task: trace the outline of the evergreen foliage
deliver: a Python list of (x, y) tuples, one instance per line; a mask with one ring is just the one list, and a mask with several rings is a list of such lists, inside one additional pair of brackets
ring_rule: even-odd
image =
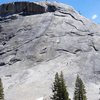
[(85, 87), (83, 82), (79, 76), (78, 74), (77, 77), (75, 85), (74, 98), (74, 100), (87, 100), (86, 96), (86, 92)]
[(55, 76), (55, 81), (54, 81), (52, 90), (53, 94), (54, 95), (50, 98), (53, 100), (69, 100), (69, 95), (66, 88), (64, 77), (62, 72), (61, 72), (60, 76), (57, 72)]
[(4, 95), (3, 90), (3, 86), (1, 78), (0, 79), (0, 100), (4, 100)]

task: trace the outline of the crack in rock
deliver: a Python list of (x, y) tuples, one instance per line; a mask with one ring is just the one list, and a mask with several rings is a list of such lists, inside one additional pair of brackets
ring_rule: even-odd
[(31, 25), (26, 25), (28, 26), (22, 26), (24, 27), (20, 29), (16, 32), (27, 31), (28, 31), (32, 29)]
[(54, 14), (55, 16), (62, 17), (67, 17), (64, 15)]
[(7, 53), (12, 51), (16, 51), (17, 53), (18, 49), (14, 48), (16, 49), (12, 49), (2, 52), (0, 52), (0, 56), (1, 56)]
[(2, 26), (0, 24), (0, 33), (2, 30)]
[(74, 35), (80, 36), (84, 36), (86, 35), (82, 35), (76, 32), (68, 32)]
[(92, 40), (92, 44), (90, 45), (96, 52), (99, 51), (95, 46), (94, 42)]
[(10, 22), (10, 21), (18, 19), (17, 18), (17, 16), (13, 15), (12, 15), (5, 17), (1, 17), (0, 20), (0, 22), (4, 23), (5, 22)]
[(77, 26), (70, 24), (72, 23), (67, 22), (65, 23), (73, 27), (77, 30), (83, 32), (89, 32), (89, 30), (81, 30), (76, 27)]
[(70, 50), (62, 49), (56, 49), (56, 51), (60, 51), (69, 53), (74, 54), (75, 54), (75, 53), (68, 51)]
[(87, 52), (89, 51), (85, 51), (81, 49), (76, 49), (72, 51), (64, 49), (56, 49), (56, 51), (60, 51), (69, 53), (73, 54), (77, 54), (79, 52)]
[(66, 12), (60, 11), (59, 9), (59, 12), (65, 14), (69, 15), (74, 19), (80, 22), (84, 25), (85, 25), (83, 21), (76, 18), (71, 14)]
[(21, 61), (21, 59), (17, 58), (14, 58), (10, 59), (10, 60), (8, 64), (11, 65), (17, 62)]
[(94, 33), (90, 33), (87, 35), (91, 36), (94, 36)]
[(77, 52), (82, 52), (84, 50), (80, 49), (76, 49), (74, 52), (74, 54), (79, 53)]

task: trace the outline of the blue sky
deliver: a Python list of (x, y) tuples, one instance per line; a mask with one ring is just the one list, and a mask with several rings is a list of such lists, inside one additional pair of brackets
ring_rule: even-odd
[[(100, 23), (100, 0), (58, 0), (60, 1), (56, 0), (59, 2), (60, 2), (71, 5), (72, 6), (84, 16), (92, 20), (97, 23)], [(23, 0), (0, 0), (0, 3), (3, 3), (15, 1), (21, 1)], [(39, 0), (30, 0), (31, 1), (41, 1)], [(28, 1), (28, 0), (24, 0), (24, 1)], [(54, 0), (50, 0), (52, 1)]]

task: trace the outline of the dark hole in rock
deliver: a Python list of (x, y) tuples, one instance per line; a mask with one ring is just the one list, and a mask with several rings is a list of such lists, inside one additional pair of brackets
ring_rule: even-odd
[(11, 77), (13, 75), (5, 75), (5, 77)]
[(47, 52), (47, 48), (46, 48), (42, 49), (43, 50), (39, 53), (42, 54), (43, 54)]
[(100, 74), (100, 71), (95, 71), (95, 74)]
[(6, 42), (2, 42), (3, 47), (5, 44), (6, 46)]
[(5, 54), (5, 52), (0, 52), (0, 56), (1, 55)]
[(43, 60), (44, 59), (39, 59), (35, 62), (42, 62)]
[(0, 66), (2, 66), (6, 65), (5, 62), (0, 62)]
[(2, 30), (2, 26), (0, 24), (0, 33)]
[(2, 21), (2, 18), (0, 16), (0, 21)]
[(47, 12), (55, 12), (57, 9), (54, 5), (48, 5)]
[(80, 49), (76, 49), (74, 52), (75, 53), (83, 51)]

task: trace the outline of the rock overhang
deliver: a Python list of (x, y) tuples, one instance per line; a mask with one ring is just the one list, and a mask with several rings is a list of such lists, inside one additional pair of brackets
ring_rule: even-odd
[(3, 17), (10, 15), (15, 14), (27, 15), (40, 14), (48, 12), (55, 12), (57, 10), (56, 6), (48, 3), (45, 3), (46, 7), (40, 4), (33, 2), (24, 2), (20, 1), (22, 2), (17, 2), (2, 4), (0, 6), (0, 16)]

